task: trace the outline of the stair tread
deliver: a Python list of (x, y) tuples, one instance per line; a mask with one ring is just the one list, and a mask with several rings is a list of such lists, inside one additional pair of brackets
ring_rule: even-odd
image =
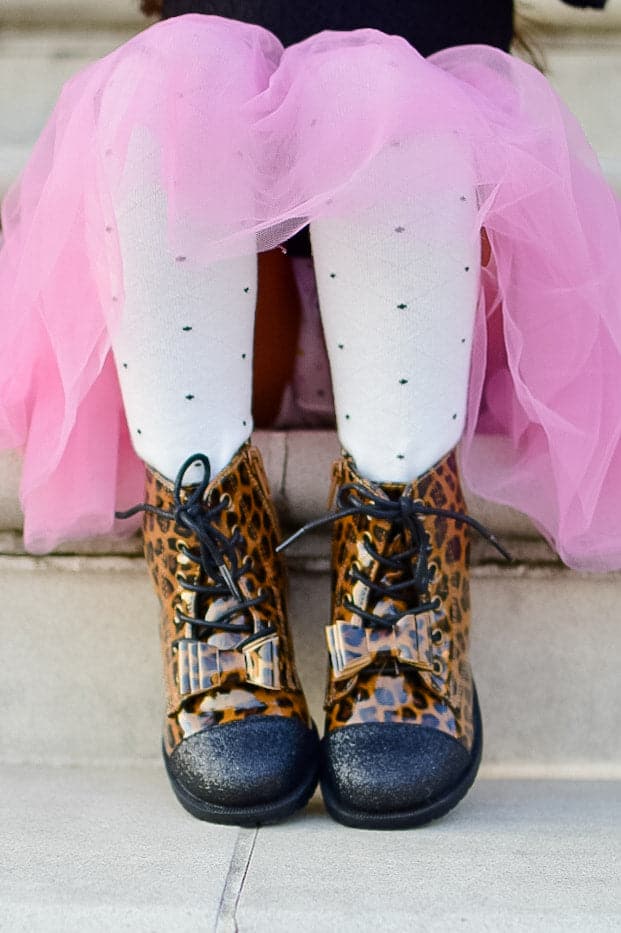
[(169, 789), (161, 766), (138, 769), (3, 767), (0, 818), (10, 857), (0, 869), (0, 899), (3, 904), (3, 928), (12, 930), (106, 931), (111, 929), (192, 931), (199, 929), (261, 931), (354, 931), (362, 928), (389, 931), (416, 928), (428, 930), (617, 930), (620, 920), (615, 861), (619, 852), (618, 821), (621, 802), (621, 782), (479, 781), (467, 799), (445, 820), (412, 832), (364, 833), (339, 826), (327, 817), (317, 796), (304, 814), (279, 827), (251, 830), (214, 826), (194, 820), (179, 807)]

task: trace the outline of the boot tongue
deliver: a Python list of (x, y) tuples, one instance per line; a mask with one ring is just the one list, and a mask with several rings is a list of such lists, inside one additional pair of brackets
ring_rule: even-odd
[(386, 498), (392, 501), (397, 501), (407, 488), (406, 484), (390, 482), (379, 482), (371, 480), (358, 472), (358, 470), (353, 460), (348, 456), (344, 456), (342, 463), (342, 471), (340, 479), (340, 485), (351, 483), (355, 484), (368, 491), (379, 498)]
[[(401, 523), (368, 517), (365, 530), (372, 535), (374, 549), (383, 557), (390, 558), (402, 553), (411, 546)], [(413, 492), (412, 484), (389, 482), (376, 483), (359, 474), (352, 460), (346, 456), (342, 476), (342, 483), (355, 483), (361, 490), (368, 490), (376, 499), (385, 499), (396, 502), (403, 496), (411, 497)], [(380, 617), (388, 617), (402, 612), (407, 608), (418, 604), (420, 595), (413, 586), (400, 592), (398, 596), (368, 592), (363, 600), (365, 608)], [(371, 577), (375, 583), (382, 583), (388, 586), (404, 581), (408, 565), (405, 560), (399, 570), (384, 566), (379, 562), (374, 562)]]
[(408, 488), (405, 484), (389, 483), (383, 483), (375, 487), (379, 490), (384, 493), (387, 498), (392, 501), (398, 501), (406, 492)]

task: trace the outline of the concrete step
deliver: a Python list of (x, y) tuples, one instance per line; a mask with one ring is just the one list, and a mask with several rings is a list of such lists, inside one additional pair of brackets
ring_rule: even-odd
[(140, 0), (106, 0), (105, 4), (92, 0), (2, 0), (2, 25), (25, 30), (40, 29), (44, 27), (53, 28), (73, 28), (77, 26), (99, 28), (140, 28), (149, 21), (140, 13)]
[[(158, 758), (162, 706), (156, 601), (141, 557), (123, 555), (30, 557), (0, 556), (0, 627), (4, 633), (0, 648), (0, 700), (4, 726), (0, 733), (0, 760), (83, 764), (96, 761), (125, 763)], [(487, 774), (506, 776), (546, 776), (621, 777), (621, 734), (618, 721), (620, 694), (621, 642), (618, 632), (621, 574), (598, 577), (571, 573), (555, 565), (524, 561), (508, 569), (494, 562), (476, 564), (473, 573), (474, 636), (473, 659), (485, 721)], [(328, 540), (317, 536), (291, 554), (291, 613), (299, 667), (317, 723), (321, 726), (326, 661), (323, 631), (329, 612)]]
[(443, 821), (412, 832), (387, 833), (350, 830), (329, 820), (317, 796), (305, 813), (283, 825), (255, 830), (213, 826), (195, 821), (177, 806), (160, 767), (59, 769), (4, 766), (1, 773), (0, 817), (7, 856), (0, 861), (0, 928), (15, 933), (87, 933), (123, 929), (138, 933), (213, 931), (217, 933), (305, 933), (371, 930), (394, 933), (405, 931), (521, 931), (549, 933), (617, 931), (621, 924), (618, 873), (621, 785), (613, 782), (525, 781), (479, 780), (465, 801)]
[(621, 28), (621, 0), (608, 0), (605, 10), (583, 9), (578, 9), (556, 0), (525, 0), (516, 6), (519, 15), (524, 18), (526, 22), (536, 24), (538, 28), (558, 34), (562, 32), (574, 32), (578, 34), (589, 34)]

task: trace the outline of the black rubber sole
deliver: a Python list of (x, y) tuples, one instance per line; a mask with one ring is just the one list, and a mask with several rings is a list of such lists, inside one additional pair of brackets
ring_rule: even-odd
[(453, 787), (439, 798), (430, 801), (421, 807), (411, 810), (382, 813), (351, 809), (343, 805), (323, 773), (321, 779), (321, 787), (324, 801), (329, 814), (337, 821), (349, 827), (364, 829), (389, 830), (414, 828), (422, 826), (445, 815), (463, 799), (474, 783), (481, 761), (483, 742), (483, 731), (478, 699), (475, 691), (474, 700), (474, 742), (470, 758), (470, 764)]
[(283, 821), (305, 806), (313, 795), (319, 780), (318, 762), (314, 771), (304, 777), (304, 781), (292, 792), (281, 799), (248, 807), (228, 807), (208, 802), (192, 794), (175, 779), (169, 767), (169, 759), (163, 747), (162, 749), (165, 765), (172, 788), (180, 804), (194, 817), (201, 820), (220, 824), (250, 827), (273, 824)]

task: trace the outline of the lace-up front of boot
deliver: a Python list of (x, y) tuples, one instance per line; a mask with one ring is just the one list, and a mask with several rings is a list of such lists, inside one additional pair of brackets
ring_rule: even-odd
[(467, 570), (469, 557), (469, 529), (465, 523), (457, 523), (442, 515), (424, 514), (428, 507), (464, 514), (466, 509), (457, 482), (453, 457), (437, 466), (433, 479), (428, 476), (409, 489), (393, 486), (374, 487), (356, 477), (349, 461), (339, 463), (341, 493), (355, 498), (357, 511), (336, 525), (333, 543), (333, 621), (326, 631), (331, 664), (326, 706), (328, 731), (355, 723), (402, 722), (436, 728), (459, 740), (469, 750), (472, 744), (472, 681), (468, 659), (470, 596)]
[[(246, 444), (227, 468), (211, 481), (208, 459), (198, 454), (182, 465), (174, 484), (148, 469), (146, 502), (136, 508), (145, 512), (143, 548), (162, 607), (161, 633), (167, 701), (163, 752), (173, 786), (183, 805), (198, 817), (225, 822), (261, 822), (280, 818), (305, 802), (315, 784), (317, 739), (296, 672), (286, 612), (284, 569), (276, 550), (279, 532), (258, 450)], [(204, 466), (204, 479), (198, 486), (183, 487), (184, 473), (197, 460)]]

